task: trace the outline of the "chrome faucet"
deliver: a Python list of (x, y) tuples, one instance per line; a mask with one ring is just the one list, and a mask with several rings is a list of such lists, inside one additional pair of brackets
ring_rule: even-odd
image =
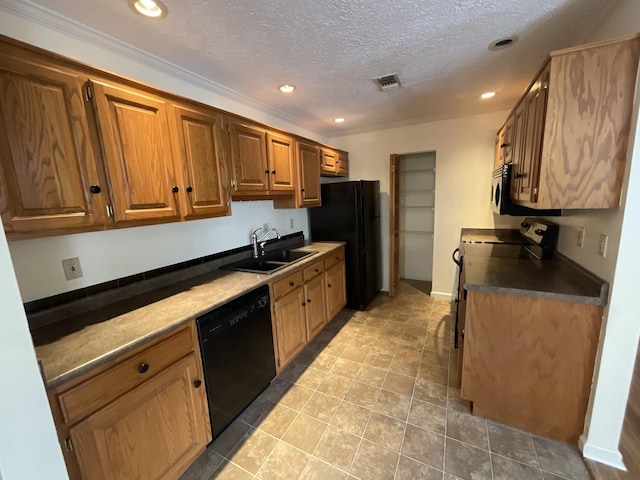
[(258, 228), (253, 232), (251, 236), (252, 240), (253, 252), (253, 258), (257, 258), (265, 254), (264, 247), (267, 237), (270, 233), (274, 232), (278, 239), (281, 239), (280, 234), (276, 228), (271, 228), (264, 233), (258, 237), (258, 232), (262, 231), (262, 228)]

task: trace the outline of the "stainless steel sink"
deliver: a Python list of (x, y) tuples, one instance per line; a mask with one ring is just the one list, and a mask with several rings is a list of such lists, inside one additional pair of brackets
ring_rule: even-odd
[(284, 268), (318, 252), (316, 251), (305, 251), (281, 249), (267, 253), (263, 256), (256, 258), (251, 258), (243, 260), (226, 265), (220, 268), (227, 270), (240, 271), (264, 274), (270, 274)]

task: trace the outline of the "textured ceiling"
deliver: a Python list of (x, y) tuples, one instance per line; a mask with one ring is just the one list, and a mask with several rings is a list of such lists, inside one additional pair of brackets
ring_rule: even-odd
[[(160, 21), (147, 20), (133, 13), (125, 0), (36, 0), (38, 4), (186, 69), (275, 109), (309, 129), (328, 136), (457, 115), (492, 111), (512, 105), (520, 95), (549, 51), (573, 45), (592, 30), (622, 0), (325, 0), (315, 1), (293, 0), (163, 0), (170, 10), (168, 16)], [(372, 80), (375, 76), (398, 72), (403, 87), (389, 92), (380, 92)], [(487, 47), (494, 40), (513, 35), (519, 36), (519, 41), (509, 48), (491, 53)], [(275, 88), (282, 83), (294, 83), (298, 89), (286, 97)], [(497, 92), (493, 100), (481, 101), (478, 96), (489, 89)], [(334, 124), (333, 117), (346, 117), (344, 124)]]

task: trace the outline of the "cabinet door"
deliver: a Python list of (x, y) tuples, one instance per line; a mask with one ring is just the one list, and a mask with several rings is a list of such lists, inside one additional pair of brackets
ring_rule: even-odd
[(276, 334), (277, 334), (278, 354), (278, 367), (282, 368), (288, 364), (305, 346), (307, 337), (305, 325), (305, 320), (303, 288), (299, 287), (274, 302)]
[(337, 157), (336, 164), (337, 176), (349, 176), (349, 162), (348, 153), (344, 152), (338, 152)]
[(503, 164), (503, 153), (505, 141), (505, 128), (501, 129), (496, 138), (495, 150), (494, 159), (494, 170), (501, 168)]
[[(17, 233), (28, 233), (69, 229), (100, 228), (106, 220), (105, 197), (109, 195), (106, 186), (101, 182), (89, 132), (82, 91), (83, 80), (77, 76), (29, 57), (22, 52), (14, 52), (13, 47), (2, 44), (0, 55), (0, 211), (5, 230)], [(91, 185), (100, 186), (100, 193), (90, 193)], [(25, 59), (15, 58), (20, 53)]]
[(324, 275), (320, 275), (315, 277), (311, 280), (305, 283), (304, 288), (304, 298), (306, 322), (307, 340), (308, 342), (319, 333), (326, 323), (326, 304), (325, 299), (326, 283)]
[(512, 162), (513, 144), (514, 139), (513, 130), (514, 117), (512, 115), (507, 121), (504, 126), (501, 132), (501, 141), (500, 146), (501, 150), (502, 164), (506, 164)]
[(177, 145), (180, 153), (175, 157), (180, 159), (183, 171), (183, 184), (179, 186), (185, 201), (184, 214), (187, 219), (192, 218), (230, 215), (227, 191), (226, 171), (221, 154), (220, 131), (220, 118), (217, 112), (203, 108), (198, 108), (194, 106), (186, 106), (174, 105), (173, 110), (177, 128)]
[(245, 193), (254, 194), (267, 192), (269, 185), (269, 172), (266, 154), (266, 132), (260, 129), (230, 120), (229, 129), (234, 180), (234, 193), (240, 194)]
[(209, 421), (204, 399), (205, 389), (197, 365), (195, 354), (190, 354), (143, 384), (73, 427), (70, 433), (84, 480), (105, 479), (176, 479), (205, 448), (210, 437)]
[(345, 267), (344, 260), (328, 269), (325, 274), (327, 283), (326, 295), (327, 307), (327, 314), (328, 320), (332, 320), (340, 311), (346, 303)]
[(539, 176), (542, 139), (546, 109), (549, 78), (549, 66), (541, 74), (525, 97), (526, 109), (526, 115), (523, 151), (522, 155), (521, 176), (515, 198), (519, 200), (535, 202), (537, 198), (537, 189)]
[(269, 186), (270, 191), (275, 192), (294, 192), (294, 141), (290, 137), (269, 133), (267, 135), (269, 174), (270, 175)]
[(321, 162), (320, 155), (320, 151), (317, 146), (312, 145), (299, 142), (297, 150), (299, 167), (300, 191), (299, 207), (312, 207), (321, 205), (320, 190), (320, 166)]
[(172, 190), (175, 185), (174, 162), (169, 134), (166, 103), (159, 97), (129, 88), (92, 82), (92, 87), (99, 127), (110, 183), (116, 222), (155, 219), (177, 220), (179, 216), (176, 193)]
[(523, 159), (523, 151), (525, 132), (525, 102), (521, 102), (519, 106), (516, 109), (513, 116), (513, 127), (511, 133), (511, 159), (513, 164), (512, 173), (512, 177), (510, 195), (512, 199), (517, 198), (517, 193), (520, 187), (523, 174), (523, 167), (522, 163)]
[(336, 156), (338, 155), (333, 150), (322, 149), (322, 156), (321, 173), (330, 176), (334, 176), (337, 172)]

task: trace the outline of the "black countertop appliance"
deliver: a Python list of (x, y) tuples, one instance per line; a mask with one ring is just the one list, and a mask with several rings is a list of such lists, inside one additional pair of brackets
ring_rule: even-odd
[(312, 241), (346, 241), (345, 251), (347, 307), (362, 310), (375, 298), (381, 287), (380, 266), (381, 262), (379, 181), (356, 181), (321, 184), (322, 207), (309, 208), (310, 228)]

